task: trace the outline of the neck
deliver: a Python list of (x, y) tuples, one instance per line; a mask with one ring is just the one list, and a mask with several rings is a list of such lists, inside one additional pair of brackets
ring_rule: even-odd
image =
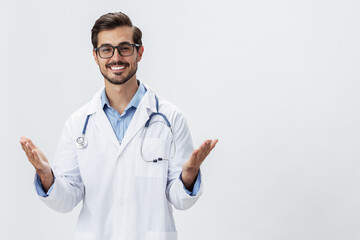
[(125, 109), (128, 105), (138, 89), (138, 85), (135, 74), (130, 80), (123, 84), (118, 85), (110, 83), (110, 82), (105, 79), (105, 89), (107, 97), (112, 108), (116, 110), (121, 114), (123, 113)]

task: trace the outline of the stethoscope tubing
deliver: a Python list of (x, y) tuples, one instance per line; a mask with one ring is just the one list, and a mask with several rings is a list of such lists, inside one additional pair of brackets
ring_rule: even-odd
[[(172, 159), (175, 155), (176, 151), (176, 147), (175, 140), (172, 128), (170, 123), (166, 116), (162, 113), (159, 112), (159, 102), (157, 97), (155, 94), (156, 108), (156, 112), (151, 113), (148, 120), (146, 122), (144, 128), (143, 135), (142, 137), (140, 150), (142, 159), (147, 162), (156, 162), (164, 160), (168, 160)], [(171, 133), (172, 141), (174, 147), (172, 152), (173, 152), (171, 156), (169, 158), (157, 157), (158, 158), (148, 160), (144, 159), (143, 153), (142, 148), (143, 150), (143, 144), (146, 134), (148, 127), (149, 129), (150, 123), (152, 118), (158, 115), (162, 117), (162, 118), (165, 122)], [(86, 136), (85, 137), (87, 127), (91, 114), (88, 114), (81, 134), (76, 140), (76, 147), (82, 149), (87, 147), (88, 143)]]

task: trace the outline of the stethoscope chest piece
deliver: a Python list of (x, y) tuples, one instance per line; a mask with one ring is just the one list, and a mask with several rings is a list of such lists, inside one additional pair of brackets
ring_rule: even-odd
[(90, 116), (91, 115), (87, 115), (87, 116), (83, 129), (82, 134), (76, 139), (75, 144), (76, 142), (76, 147), (80, 149), (86, 148), (88, 144), (88, 142), (85, 136), (87, 126)]
[(76, 139), (76, 147), (81, 149), (87, 147), (88, 143), (87, 140), (84, 135), (80, 136)]

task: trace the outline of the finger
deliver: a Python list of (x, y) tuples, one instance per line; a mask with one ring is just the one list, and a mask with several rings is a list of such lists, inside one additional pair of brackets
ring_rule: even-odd
[(22, 144), (22, 148), (28, 158), (29, 158), (29, 155), (28, 150), (25, 144)]
[(29, 144), (27, 142), (23, 142), (22, 145), (22, 147), (26, 154), (29, 155), (29, 153), (31, 150)]
[(32, 150), (29, 144), (27, 143), (26, 142), (25, 147), (26, 153), (28, 156), (29, 157), (33, 158)]
[(206, 142), (203, 142), (199, 147), (198, 149), (201, 150), (205, 147)]
[(211, 149), (209, 150), (212, 150), (214, 148), (218, 141), (218, 139), (216, 139), (212, 141), (211, 145)]
[(36, 148), (33, 147), (34, 145), (30, 143), (30, 140), (26, 140), (26, 144), (24, 145), (26, 145), (29, 150), (30, 148), (30, 151), (34, 150)]
[(28, 142), (31, 148), (32, 149), (36, 149), (37, 148), (29, 138), (28, 141)]
[(31, 144), (28, 142), (30, 139), (23, 137), (22, 137), (20, 141), (20, 143), (30, 163), (35, 166), (34, 164), (36, 164), (39, 160), (39, 158), (36, 158), (35, 155), (38, 154), (38, 153), (31, 149)]
[(205, 153), (209, 152), (211, 147), (211, 143), (212, 141), (211, 140), (207, 140), (203, 143), (205, 144), (203, 148), (203, 153)]
[(188, 161), (187, 162), (191, 165), (192, 165), (196, 164), (197, 160), (197, 158), (199, 150), (197, 149), (195, 150), (194, 150), (190, 156)]
[(20, 140), (19, 141), (22, 145), (25, 144), (26, 144), (27, 140), (27, 138), (22, 136)]
[(199, 154), (199, 150), (197, 149), (198, 150), (194, 150), (192, 153), (192, 157), (196, 159), (198, 154)]
[(40, 158), (39, 154), (37, 150), (33, 150), (32, 153), (34, 157), (34, 159), (36, 162), (40, 162), (41, 161)]
[(24, 141), (20, 140), (20, 143), (23, 150), (25, 151), (25, 145), (26, 143)]
[(26, 146), (27, 146), (27, 150), (28, 156), (30, 161), (33, 162), (35, 161), (35, 158), (34, 153), (35, 149), (32, 149), (29, 143), (27, 143)]
[(208, 156), (211, 151), (215, 146), (218, 141), (217, 139), (213, 140), (207, 140), (205, 141), (203, 146), (202, 151), (200, 158), (202, 158), (199, 160), (204, 161), (207, 156)]
[(210, 144), (206, 142), (205, 143), (205, 144), (201, 149), (199, 152), (198, 157), (197, 155), (197, 160), (203, 162), (201, 161), (205, 161), (204, 160), (210, 151)]
[(215, 146), (217, 141), (212, 141), (208, 143), (208, 145), (204, 150), (204, 159), (207, 157)]
[(199, 148), (200, 151), (202, 151), (206, 148), (208, 148), (206, 147), (210, 144), (208, 143), (212, 141), (211, 140), (207, 140), (203, 142)]
[(21, 141), (19, 141), (25, 151), (24, 147), (25, 149), (26, 145), (26, 144), (28, 141), (29, 140), (24, 137), (23, 137), (19, 140)]
[(197, 151), (196, 155), (192, 156), (195, 161), (197, 162), (201, 162), (205, 159), (207, 155), (210, 150), (210, 146), (211, 140), (205, 140), (196, 151)]
[(27, 142), (31, 139), (28, 138), (23, 136), (21, 137), (21, 141), (26, 143)]

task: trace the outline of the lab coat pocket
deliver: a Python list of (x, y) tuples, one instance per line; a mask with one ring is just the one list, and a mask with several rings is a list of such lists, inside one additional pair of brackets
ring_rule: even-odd
[(146, 236), (146, 240), (177, 240), (177, 232), (147, 232)]
[(74, 240), (93, 240), (95, 239), (92, 233), (90, 232), (76, 232), (75, 235)]
[(142, 149), (140, 149), (139, 157), (137, 158), (136, 165), (135, 175), (138, 177), (143, 177), (162, 178), (167, 177), (168, 165), (168, 160), (157, 160), (155, 163), (151, 160), (162, 158), (169, 158), (169, 155), (171, 144), (165, 140), (156, 138), (145, 138), (142, 144)]

